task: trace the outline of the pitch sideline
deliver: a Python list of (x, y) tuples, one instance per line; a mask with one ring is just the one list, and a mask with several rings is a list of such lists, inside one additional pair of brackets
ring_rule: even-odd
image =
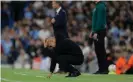
[(1, 80), (2, 82), (2, 80), (8, 82), (23, 82), (21, 81), (11, 80), (4, 78), (0, 78)]

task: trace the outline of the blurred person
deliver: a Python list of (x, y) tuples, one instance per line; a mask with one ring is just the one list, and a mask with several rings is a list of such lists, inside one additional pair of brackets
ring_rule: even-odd
[(24, 12), (24, 17), (27, 19), (31, 20), (33, 16), (33, 13), (29, 7), (27, 7)]
[(127, 67), (126, 60), (124, 56), (121, 56), (117, 59), (116, 64), (116, 74), (123, 74), (125, 71)]
[(82, 50), (85, 58), (87, 57), (85, 56), (89, 56), (88, 55), (91, 50), (90, 47), (87, 42), (84, 42), (84, 46), (83, 50)]
[(1, 22), (1, 26), (2, 30), (6, 25), (7, 27), (7, 25), (11, 28), (13, 24), (13, 19), (12, 15), (11, 10), (8, 4), (3, 2), (2, 4), (1, 15), (1, 20), (2, 18)]
[(7, 58), (3, 53), (3, 48), (1, 44), (0, 43), (1, 52), (0, 50), (1, 54), (0, 53), (1, 57), (1, 64), (5, 64), (7, 60)]
[(105, 43), (104, 39), (106, 35), (106, 7), (105, 3), (99, 0), (96, 1), (96, 6), (93, 10), (92, 21), (92, 32), (90, 34), (90, 38), (93, 38), (94, 40), (95, 50), (98, 60), (99, 70), (94, 74), (107, 74), (108, 70), (108, 67), (106, 58)]
[(39, 31), (38, 27), (40, 27), (36, 24), (33, 24), (32, 27), (34, 29), (30, 30), (30, 32), (29, 33), (31, 37), (35, 40), (39, 38), (38, 33), (39, 35)]
[[(44, 61), (42, 55), (41, 57), (41, 52), (40, 47), (44, 44), (40, 41), (42, 40), (37, 39), (36, 41), (35, 39), (35, 45), (34, 43), (35, 51), (35, 56), (33, 56), (32, 63), (32, 69), (41, 69), (41, 66), (42, 62)], [(45, 69), (46, 67), (47, 69), (47, 64), (44, 64), (47, 63), (47, 60), (45, 59), (46, 60), (45, 63), (42, 64), (46, 65)]]
[(36, 49), (35, 44), (35, 40), (31, 39), (30, 38), (30, 42), (26, 52), (28, 53), (29, 57), (29, 61), (31, 65), (30, 69), (31, 68), (32, 70), (32, 61), (33, 59), (36, 55)]
[(44, 27), (44, 21), (45, 17), (43, 9), (39, 9), (41, 10), (37, 10), (34, 14), (33, 22), (35, 23), (40, 27)]
[(128, 57), (127, 52), (121, 50), (117, 50), (116, 52), (118, 59), (117, 57), (116, 66), (116, 74), (133, 74), (133, 55), (131, 54), (130, 58), (127, 59), (127, 55)]
[(51, 33), (48, 29), (44, 28), (40, 30), (38, 34), (38, 36), (41, 40), (45, 40), (47, 38), (51, 36)]
[(133, 74), (133, 54), (132, 54), (129, 59), (128, 62), (128, 66), (125, 73), (128, 74)]
[(83, 69), (81, 70), (85, 72), (88, 71), (89, 67), (88, 66), (88, 56), (91, 51), (91, 50), (87, 42), (84, 42), (84, 47), (82, 49), (84, 57), (84, 62), (81, 69)]
[(10, 61), (10, 63), (12, 66), (12, 68), (14, 68), (14, 64), (17, 59), (19, 55), (19, 51), (12, 46), (10, 53), (10, 57), (9, 57), (8, 61)]
[(91, 74), (95, 73), (98, 69), (98, 62), (97, 64), (98, 61), (95, 53), (94, 50), (91, 50), (88, 56), (88, 63), (87, 61), (88, 65), (88, 69), (90, 74)]
[(42, 8), (43, 6), (43, 2), (41, 1), (35, 1), (33, 4), (33, 8), (36, 10), (38, 10)]
[(131, 53), (133, 53), (133, 36), (130, 41), (131, 49)]
[(119, 36), (120, 35), (121, 36), (125, 36), (126, 34), (125, 30), (122, 28), (120, 28)]
[(111, 30), (110, 28), (109, 33), (111, 33), (112, 38), (116, 45), (117, 43), (118, 45), (119, 39), (119, 30), (115, 23), (113, 22), (111, 22)]
[(8, 56), (10, 53), (12, 45), (12, 42), (8, 36), (5, 36), (5, 39), (1, 41), (4, 53), (4, 55)]
[(130, 45), (131, 46), (130, 49), (130, 53), (128, 54), (131, 54), (129, 59), (128, 62), (128, 67), (125, 73), (128, 74), (133, 74), (133, 38), (131, 38), (129, 46)]
[(79, 46), (75, 43), (68, 39), (67, 25), (67, 21), (66, 12), (62, 9), (61, 4), (61, 2), (55, 1), (53, 1), (52, 4), (53, 8), (56, 9), (56, 15), (51, 21), (51, 22), (53, 25), (54, 32), (56, 43), (55, 50), (54, 50), (55, 52), (54, 57), (51, 57), (51, 63), (50, 72), (51, 72), (48, 76), (49, 79), (51, 77), (53, 72), (55, 68), (56, 63), (59, 63), (59, 67), (64, 70), (64, 71), (69, 72), (68, 76), (65, 77), (76, 77), (80, 75), (80, 73), (77, 69), (72, 66), (73, 65), (81, 65), (83, 61), (83, 55), (81, 50)]
[[(115, 63), (116, 65), (116, 74), (133, 74), (133, 55), (132, 54), (130, 55), (127, 53), (129, 52), (125, 51), (120, 47), (116, 48), (115, 49), (115, 53), (116, 59), (117, 59)], [(128, 56), (130, 56), (129, 59)]]
[(55, 13), (54, 8), (53, 10), (51, 6), (49, 6), (46, 13), (46, 16), (49, 16), (54, 17), (55, 15)]
[(84, 20), (85, 18), (84, 14), (83, 13), (81, 9), (76, 15), (76, 20), (80, 22)]
[[(50, 17), (46, 17), (44, 21), (44, 26), (41, 28), (44, 28), (45, 30), (49, 30), (52, 29), (48, 27), (52, 27), (51, 22), (51, 18)], [(52, 31), (52, 33), (53, 33), (53, 32)]]
[(34, 57), (32, 61), (32, 69), (36, 70), (40, 70), (42, 60), (40, 55), (39, 57), (38, 55)]
[(26, 32), (23, 24), (22, 25), (22, 21), (19, 21), (18, 26), (16, 30), (17, 36), (21, 38), (25, 35)]
[(20, 68), (24, 68), (27, 63), (29, 63), (29, 57), (27, 53), (25, 52), (23, 48), (19, 50), (21, 51), (18, 52), (20, 52), (18, 57), (14, 64), (16, 68), (17, 67), (18, 67), (19, 64)]
[(126, 40), (125, 42), (124, 36), (120, 36), (120, 38), (119, 45), (124, 48), (126, 45)]
[(108, 47), (106, 50), (107, 54), (106, 53), (107, 57), (106, 55), (107, 59), (108, 66), (109, 65), (114, 64), (115, 57), (114, 56), (114, 52), (111, 46), (111, 48)]
[(25, 5), (26, 1), (21, 2), (17, 1), (11, 1), (10, 5), (11, 5), (12, 10), (14, 19), (15, 21), (22, 20), (23, 16), (23, 9)]

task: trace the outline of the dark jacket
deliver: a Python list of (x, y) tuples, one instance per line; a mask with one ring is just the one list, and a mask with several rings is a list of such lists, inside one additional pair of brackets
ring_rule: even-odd
[(43, 55), (45, 56), (43, 57), (48, 56), (51, 58), (51, 61), (50, 72), (54, 73), (53, 72), (55, 68), (57, 62), (58, 63), (59, 60), (57, 60), (59, 56), (60, 57), (62, 55), (68, 55), (75, 56), (76, 59), (78, 57), (83, 58), (83, 54), (80, 48), (77, 44), (72, 41), (68, 39), (66, 39), (62, 41), (58, 47), (51, 49), (45, 48), (42, 46), (41, 50)]
[(57, 46), (59, 42), (66, 38), (68, 38), (67, 25), (67, 17), (66, 13), (62, 8), (57, 15), (56, 13), (55, 20), (56, 20), (54, 24), (53, 25), (54, 34), (56, 39), (57, 44)]
[(55, 48), (52, 49), (46, 48), (43, 46), (40, 47), (40, 48), (42, 56), (45, 57), (50, 57), (51, 59), (50, 72), (54, 73), (52, 72), (54, 71), (57, 61), (56, 60), (57, 56), (55, 52)]

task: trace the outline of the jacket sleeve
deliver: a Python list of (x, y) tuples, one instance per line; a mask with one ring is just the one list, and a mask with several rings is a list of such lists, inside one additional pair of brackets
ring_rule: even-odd
[[(96, 20), (96, 15), (95, 17), (92, 11), (92, 29), (96, 29), (95, 28)], [(92, 30), (92, 31), (93, 31), (94, 30)]]
[(53, 73), (55, 69), (56, 63), (56, 62), (54, 58), (51, 58), (51, 63), (50, 68), (50, 72)]

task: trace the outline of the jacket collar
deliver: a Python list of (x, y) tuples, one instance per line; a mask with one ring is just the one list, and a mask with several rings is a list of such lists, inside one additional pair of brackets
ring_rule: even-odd
[(61, 8), (60, 6), (56, 11), (56, 15), (57, 14), (60, 12)]

